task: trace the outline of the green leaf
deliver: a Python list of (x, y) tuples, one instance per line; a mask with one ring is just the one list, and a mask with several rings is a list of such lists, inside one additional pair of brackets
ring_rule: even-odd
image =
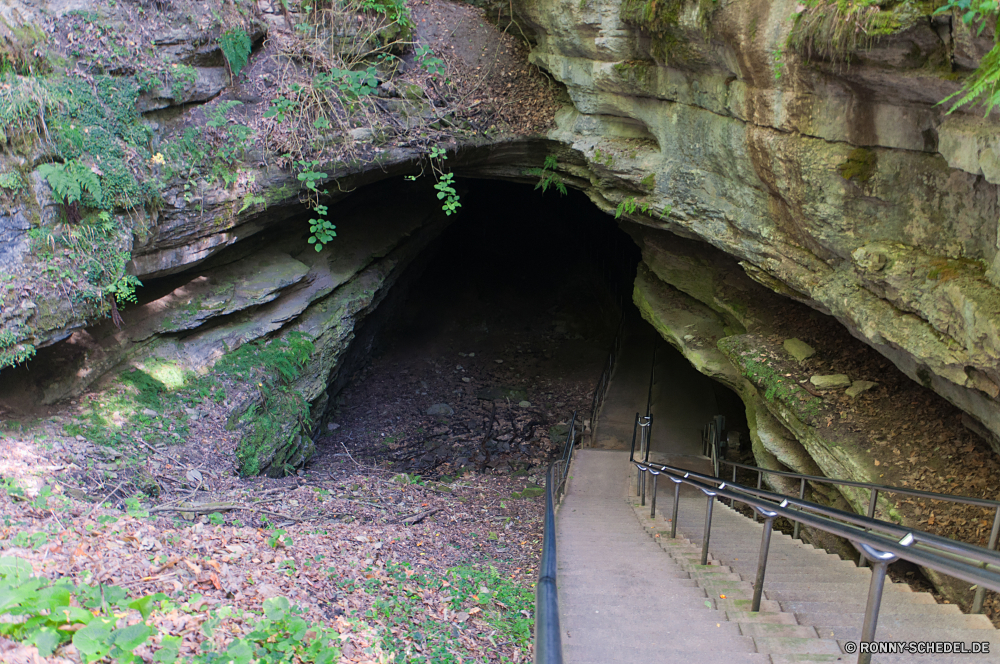
[(42, 628), (33, 635), (29, 642), (33, 645), (38, 648), (39, 654), (43, 657), (49, 657), (62, 640), (60, 634), (51, 626), (42, 627)]
[(223, 33), (219, 40), (219, 45), (230, 67), (233, 77), (237, 76), (240, 72), (247, 64), (252, 45), (249, 36), (246, 31), (241, 28), (233, 28)]
[(33, 569), (29, 562), (22, 559), (8, 556), (0, 557), (0, 578), (7, 580), (14, 584), (19, 584), (28, 578), (33, 575)]
[(265, 615), (268, 619), (278, 621), (283, 620), (286, 614), (290, 608), (290, 604), (288, 598), (280, 597), (269, 598), (263, 602), (263, 607)]
[(253, 660), (254, 652), (244, 639), (237, 639), (230, 644), (225, 653), (227, 664), (249, 664)]
[(153, 661), (165, 664), (172, 664), (178, 660), (179, 649), (182, 639), (180, 636), (163, 636), (160, 645), (160, 649), (153, 655)]
[(154, 609), (154, 603), (164, 599), (168, 599), (167, 595), (160, 593), (153, 594), (142, 597), (129, 602), (128, 607), (137, 610), (142, 616), (144, 620), (147, 619)]
[(88, 662), (99, 659), (110, 653), (109, 639), (112, 631), (113, 623), (110, 618), (99, 618), (92, 621), (85, 627), (76, 632), (72, 639), (72, 643)]
[(122, 651), (131, 653), (136, 648), (147, 640), (154, 632), (152, 628), (142, 623), (138, 623), (112, 632), (109, 642)]

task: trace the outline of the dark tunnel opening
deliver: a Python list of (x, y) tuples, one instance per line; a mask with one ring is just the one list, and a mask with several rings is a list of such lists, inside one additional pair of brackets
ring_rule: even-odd
[[(563, 446), (574, 411), (581, 434), (590, 418), (591, 397), (623, 315), (630, 326), (642, 326), (645, 339), (659, 338), (632, 303), (632, 284), (642, 252), (629, 235), (578, 191), (562, 196), (506, 181), (471, 181), (462, 198), (462, 213), (403, 275), (388, 298), (357, 332), (358, 351), (330, 393), (339, 393), (330, 403), (318, 433), (318, 466), (348, 464), (350, 455), (426, 476), (449, 476), (466, 469), (516, 472), (542, 463)], [(709, 414), (723, 413), (736, 429), (747, 428), (742, 403), (730, 390), (696, 371), (674, 348), (660, 339), (657, 352), (660, 359), (670, 358), (672, 378), (708, 400), (701, 409)]]

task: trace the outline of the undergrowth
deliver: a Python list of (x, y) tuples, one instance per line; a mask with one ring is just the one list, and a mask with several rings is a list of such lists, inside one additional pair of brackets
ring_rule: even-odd
[[(491, 631), (490, 638), (530, 652), (533, 628), (534, 591), (489, 567), (457, 567), (440, 574), (432, 571), (417, 572), (409, 565), (386, 560), (385, 566), (368, 566), (353, 578), (338, 578), (331, 567), (330, 581), (347, 593), (360, 590), (373, 599), (366, 614), (353, 613), (338, 622), (338, 629), (306, 619), (305, 612), (281, 596), (264, 600), (261, 614), (224, 604), (206, 610), (200, 593), (168, 595), (161, 592), (136, 597), (120, 586), (93, 583), (92, 573), (85, 571), (77, 578), (46, 579), (35, 575), (29, 563), (17, 557), (1, 557), (0, 568), (0, 635), (38, 648), (40, 657), (58, 655), (63, 647), (72, 644), (84, 662), (106, 661), (126, 664), (145, 662), (200, 664), (249, 664), (253, 662), (287, 662), (329, 664), (340, 660), (344, 631), (374, 631), (379, 660), (423, 664), (457, 664), (468, 660), (457, 625), (469, 620), (486, 623)], [(177, 624), (179, 616), (190, 619), (197, 629), (188, 636), (175, 636), (162, 629)], [(444, 615), (428, 611), (430, 595), (442, 595)], [(192, 641), (197, 642), (197, 655), (183, 655), (180, 651)], [(280, 546), (289, 546), (292, 540), (286, 538)], [(283, 536), (278, 530), (270, 541)]]
[[(182, 658), (179, 653), (183, 637), (162, 634), (156, 626), (160, 619), (172, 615), (196, 613), (201, 596), (196, 593), (186, 602), (160, 593), (133, 598), (123, 587), (74, 581), (67, 578), (53, 580), (35, 576), (29, 562), (13, 557), (1, 557), (0, 563), (0, 626), (0, 635), (37, 647), (41, 657), (50, 657), (59, 647), (72, 643), (84, 663), (106, 661), (128, 664), (150, 661), (163, 663), (184, 662), (190, 664), (249, 664), (253, 662), (292, 662), (331, 664), (340, 659), (339, 633), (322, 624), (304, 620), (302, 611), (282, 596), (264, 600), (262, 614), (222, 606), (209, 612), (200, 629), (200, 654)], [(135, 654), (141, 648), (149, 657)], [(228, 637), (231, 633), (241, 634), (236, 638)]]
[(745, 357), (741, 359), (743, 366), (744, 374), (763, 387), (764, 391), (763, 395), (766, 400), (773, 402), (778, 401), (795, 409), (798, 414), (813, 417), (818, 416), (823, 402), (818, 397), (814, 397), (805, 392), (793, 379), (788, 379), (780, 374), (770, 364), (751, 358)]

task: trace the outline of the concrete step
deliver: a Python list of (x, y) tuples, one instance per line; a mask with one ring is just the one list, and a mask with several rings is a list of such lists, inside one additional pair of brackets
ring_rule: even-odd
[[(844, 607), (862, 606), (866, 603), (868, 590), (866, 586), (851, 587), (834, 584), (813, 584), (808, 586), (795, 584), (784, 584), (778, 587), (772, 586), (765, 581), (764, 593), (768, 598), (783, 602), (804, 601), (830, 602), (839, 601)], [(900, 592), (887, 591), (882, 596), (882, 606), (894, 606), (900, 604), (936, 604), (934, 597), (926, 593)]]
[[(1000, 635), (995, 631), (929, 626), (929, 621), (922, 624), (901, 625), (897, 623), (884, 623), (880, 618), (876, 631), (876, 640), (909, 641), (959, 641), (970, 642), (975, 641), (992, 643), (991, 652), (1000, 653)], [(861, 623), (855, 626), (816, 626), (817, 632), (825, 638), (859, 641), (861, 637)]]
[[(957, 607), (953, 605), (936, 605), (940, 608), (954, 607), (954, 612), (942, 610), (934, 612), (933, 627), (938, 628), (980, 630), (995, 630), (994, 626), (986, 616), (961, 614)], [(837, 626), (853, 626), (863, 624), (864, 612), (837, 612), (835, 613), (808, 613), (796, 614), (796, 621), (802, 624)], [(880, 611), (879, 626), (894, 625), (909, 626), (926, 624), (926, 613), (910, 614), (888, 614)]]
[(753, 639), (758, 651), (774, 654), (807, 654), (838, 655), (843, 652), (837, 641), (831, 639), (786, 637), (754, 637)]
[(811, 626), (781, 624), (761, 622), (752, 622), (748, 623), (739, 623), (740, 632), (745, 636), (758, 637), (764, 638), (777, 637), (813, 638), (812, 639), (820, 638), (817, 630)]
[[(820, 601), (786, 600), (776, 602), (782, 611), (798, 614), (825, 613), (842, 610), (846, 613), (864, 612), (866, 597), (862, 597), (856, 601), (847, 602), (841, 601)], [(934, 602), (898, 602), (889, 604), (883, 603), (879, 616), (904, 614), (915, 615), (921, 614), (930, 616), (940, 615), (942, 611), (948, 611), (947, 607), (953, 605), (940, 605)], [(924, 593), (915, 593), (916, 596)]]
[(563, 645), (565, 661), (572, 664), (646, 664), (650, 663), (665, 664), (772, 664), (773, 660), (768, 654), (758, 653), (751, 651), (712, 651), (706, 652), (700, 649), (689, 651), (667, 648), (648, 648), (622, 644), (608, 644), (597, 646), (578, 646), (571, 643), (571, 639), (565, 639)]
[[(716, 609), (728, 611), (745, 611), (749, 612), (752, 604), (751, 599), (730, 598), (724, 599), (716, 597), (709, 598)], [(777, 601), (762, 599), (760, 607), (760, 612), (774, 613), (785, 612)]]
[(798, 625), (799, 622), (794, 614), (777, 612), (758, 612), (735, 610), (725, 611), (727, 619), (731, 621), (745, 624), (752, 623), (763, 623), (793, 625)]

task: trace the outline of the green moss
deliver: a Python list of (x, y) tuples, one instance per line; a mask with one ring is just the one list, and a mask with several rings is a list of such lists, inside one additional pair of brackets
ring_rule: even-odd
[(868, 182), (877, 170), (877, 155), (872, 151), (865, 148), (856, 148), (848, 155), (848, 159), (837, 167), (842, 177), (846, 180), (854, 180), (859, 183), (864, 183)]
[(34, 356), (36, 350), (34, 345), (25, 343), (18, 343), (20, 335), (10, 330), (4, 330), (0, 332), (0, 369), (15, 366), (24, 362)]
[(683, 0), (624, 0), (620, 8), (619, 16), (623, 21), (636, 25), (653, 34), (660, 35), (671, 31), (671, 29), (677, 27), (680, 13), (683, 6)]
[[(650, 51), (654, 58), (667, 62), (675, 58), (683, 59), (694, 55), (694, 51), (685, 43), (688, 37), (680, 25), (679, 18), (684, 5), (684, 0), (624, 0), (619, 11), (620, 18), (626, 23), (637, 26), (653, 37)], [(718, 5), (711, 0), (698, 0), (699, 18), (706, 37), (708, 36), (710, 17)]]
[(805, 10), (795, 15), (795, 24), (788, 38), (788, 45), (807, 57), (815, 56), (833, 60), (849, 60), (852, 53), (872, 47), (880, 38), (906, 30), (921, 20), (925, 20), (943, 3), (938, 0), (822, 0), (806, 0)]
[(309, 414), (309, 405), (298, 392), (283, 385), (272, 389), (261, 389), (261, 401), (250, 406), (237, 421), (246, 429), (236, 449), (237, 465), (242, 476), (254, 476), (266, 471), (269, 476), (280, 477), (290, 474), (311, 455), (303, 450), (315, 449), (312, 441), (304, 433)]
[(649, 190), (652, 190), (655, 186), (655, 173), (650, 173), (640, 181), (640, 185)]

